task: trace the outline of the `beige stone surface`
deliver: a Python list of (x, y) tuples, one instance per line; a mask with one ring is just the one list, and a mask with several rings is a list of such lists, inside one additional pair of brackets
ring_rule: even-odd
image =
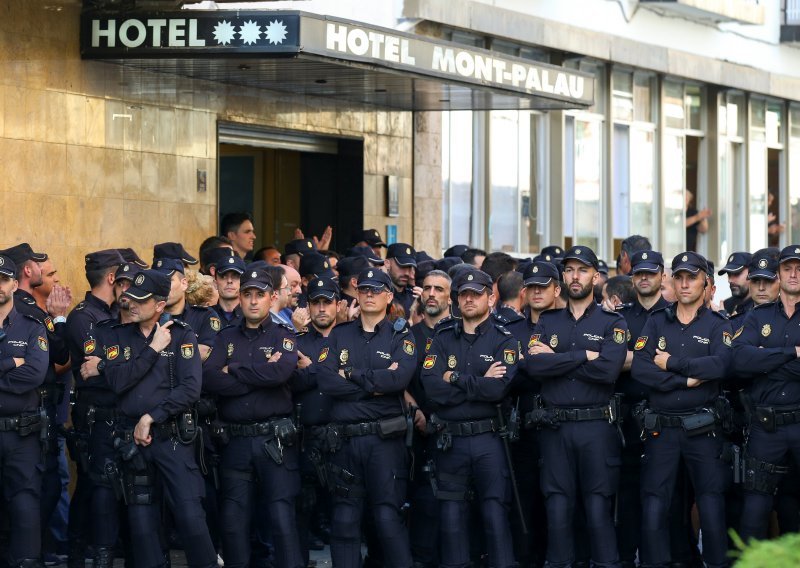
[[(86, 287), (82, 262), (86, 252), (111, 247), (132, 246), (149, 261), (154, 242), (180, 240), (192, 251), (217, 228), (217, 122), (228, 121), (362, 139), (364, 150), (364, 227), (376, 227), (385, 237), (386, 225), (397, 225), (399, 239), (433, 251), (440, 240), (439, 225), (423, 226), (413, 221), (418, 210), (427, 209), (426, 220), (436, 219), (435, 158), (425, 154), (436, 151), (436, 124), (427, 116), (424, 127), (415, 126), (413, 113), (381, 110), (356, 104), (238, 87), (144, 71), (114, 64), (79, 59), (79, 3), (55, 2), (62, 10), (45, 9), (47, 3), (24, 0), (0, 1), (0, 194), (5, 211), (15, 211), (0, 223), (0, 248), (26, 241), (50, 253), (65, 285), (70, 285), (77, 300)], [(385, 177), (397, 176), (401, 186), (400, 217), (386, 217)], [(418, 192), (426, 198), (420, 204), (415, 198), (414, 160), (425, 166), (419, 179), (428, 184)], [(412, 140), (422, 132), (429, 136), (425, 152), (416, 157)], [(207, 171), (207, 192), (196, 192), (197, 169)]]

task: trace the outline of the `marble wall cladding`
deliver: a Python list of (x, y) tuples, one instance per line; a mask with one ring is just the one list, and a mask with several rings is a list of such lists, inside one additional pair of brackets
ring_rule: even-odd
[[(424, 153), (436, 147), (435, 134), (424, 132), (425, 152), (414, 152), (415, 120), (411, 112), (386, 111), (354, 104), (246, 88), (145, 71), (113, 64), (79, 59), (79, 2), (4, 0), (0, 5), (0, 194), (6, 213), (0, 223), (0, 248), (24, 241), (50, 253), (65, 282), (79, 295), (86, 288), (82, 260), (86, 251), (132, 245), (144, 259), (151, 259), (152, 243), (171, 240), (181, 241), (194, 252), (203, 239), (216, 231), (217, 201), (217, 122), (227, 121), (358, 138), (364, 140), (364, 227), (375, 227), (384, 235), (388, 224), (397, 225), (399, 241), (413, 242), (420, 249), (437, 250), (440, 237), (436, 198), (441, 195), (441, 183), (431, 171), (434, 164)], [(385, 176), (397, 176), (401, 183), (400, 218), (386, 217)], [(207, 171), (207, 192), (196, 192), (196, 170)], [(413, 171), (416, 158), (428, 168), (418, 182)], [(426, 210), (424, 224), (414, 219), (422, 210)], [(420, 203), (413, 198), (417, 190), (426, 198)]]

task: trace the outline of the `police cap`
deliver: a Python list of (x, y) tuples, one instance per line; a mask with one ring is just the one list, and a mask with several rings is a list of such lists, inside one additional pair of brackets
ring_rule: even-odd
[(790, 245), (781, 250), (779, 261), (781, 264), (786, 261), (791, 260), (800, 260), (800, 245), (794, 244), (795, 245)]
[(388, 290), (392, 290), (392, 282), (388, 274), (377, 268), (370, 268), (359, 273), (357, 284), (357, 288), (385, 288)]
[(134, 280), (136, 275), (142, 271), (142, 268), (133, 262), (126, 262), (117, 268), (115, 275), (115, 282), (122, 280), (130, 280), (132, 283)]
[(463, 260), (457, 256), (447, 256), (434, 262), (434, 268), (441, 271), (448, 272), (450, 268), (456, 265), (463, 264)]
[(565, 252), (562, 258), (562, 264), (566, 264), (567, 260), (576, 260), (588, 266), (598, 269), (598, 260), (596, 254), (588, 247), (580, 245), (572, 247)]
[(426, 251), (417, 251), (415, 254), (415, 259), (418, 265), (422, 262), (429, 261), (433, 262), (435, 259), (429, 255)]
[(318, 277), (310, 281), (307, 287), (307, 295), (309, 302), (321, 297), (322, 297), (332, 300), (340, 298), (340, 291), (339, 287), (333, 279), (326, 277)]
[(705, 258), (695, 252), (687, 251), (674, 256), (671, 266), (672, 274), (682, 271), (687, 271), (693, 274), (696, 274), (700, 272), (707, 272), (708, 268), (708, 264)]
[(45, 253), (40, 253), (34, 252), (28, 243), (21, 243), (0, 252), (8, 258), (13, 261), (15, 265), (20, 265), (28, 261), (42, 262), (48, 259), (48, 255)]
[(135, 300), (145, 300), (154, 295), (165, 297), (169, 295), (171, 288), (171, 280), (165, 273), (152, 269), (144, 269), (136, 275), (130, 288), (123, 294)]
[(543, 248), (540, 253), (542, 255), (548, 255), (555, 258), (561, 258), (565, 255), (564, 249), (560, 247), (555, 245), (551, 245)]
[(379, 233), (376, 229), (365, 229), (362, 234), (362, 238), (359, 240), (366, 242), (371, 247), (387, 247), (386, 243), (382, 239)]
[(410, 245), (405, 243), (395, 243), (388, 246), (386, 258), (392, 258), (399, 266), (411, 266), (416, 267), (415, 252), (414, 248)]
[(97, 251), (90, 253), (85, 256), (85, 269), (87, 272), (107, 268), (124, 264), (126, 262), (117, 249), (104, 249), (106, 250)]
[(777, 260), (773, 256), (754, 254), (748, 266), (748, 280), (761, 279), (776, 280), (779, 264)]
[(166, 242), (164, 243), (156, 244), (153, 251), (154, 265), (158, 259), (163, 259), (167, 258), (172, 259), (177, 259), (186, 264), (193, 265), (198, 264), (198, 260), (187, 252), (181, 243), (173, 242)]
[(460, 294), (465, 291), (469, 290), (482, 293), (488, 290), (491, 291), (493, 283), (491, 277), (486, 273), (480, 270), (470, 270), (460, 276), (456, 287), (457, 293)]
[(727, 260), (727, 264), (718, 271), (718, 275), (722, 275), (727, 273), (731, 273), (735, 274), (740, 272), (747, 267), (752, 259), (752, 255), (748, 252), (741, 252), (735, 252), (730, 255)]
[(153, 269), (163, 273), (171, 277), (173, 273), (177, 272), (184, 273), (184, 268), (183, 264), (179, 259), (173, 258), (161, 258), (154, 261)]
[(235, 272), (240, 275), (244, 273), (246, 268), (244, 260), (237, 255), (230, 256), (223, 260), (218, 261), (215, 265), (217, 275), (218, 274), (222, 274), (228, 272)]
[(451, 247), (447, 249), (444, 253), (444, 257), (457, 257), (461, 258), (464, 254), (469, 248), (469, 245), (459, 244)]
[(237, 256), (231, 247), (216, 247), (203, 251), (201, 256), (202, 262), (205, 267), (216, 266), (222, 262), (226, 262), (230, 258)]
[(342, 277), (349, 277), (357, 275), (367, 269), (372, 268), (371, 264), (367, 258), (362, 256), (357, 256), (353, 257), (347, 257), (340, 259), (337, 265), (337, 270), (341, 278)]
[(650, 272), (655, 273), (664, 268), (664, 262), (663, 257), (660, 252), (649, 250), (642, 250), (634, 253), (631, 258), (631, 274), (634, 274), (638, 272)]
[(301, 257), (298, 273), (303, 277), (314, 276), (331, 278), (335, 275), (331, 268), (327, 257), (316, 252), (311, 252)]
[(294, 254), (300, 255), (301, 256), (310, 252), (316, 252), (317, 248), (311, 239), (297, 239), (287, 243), (284, 248), (284, 256), (288, 256)]
[(241, 276), (240, 287), (240, 291), (251, 288), (255, 288), (262, 291), (273, 290), (274, 288), (272, 280), (269, 274), (263, 269), (248, 270)]
[(608, 275), (609, 271), (608, 265), (607, 264), (604, 260), (600, 259), (598, 259), (598, 265), (597, 270), (602, 274)]
[(132, 248), (120, 248), (116, 250), (118, 250), (121, 256), (122, 256), (126, 263), (132, 263), (136, 264), (139, 268), (147, 268), (148, 264), (142, 259), (138, 255)]
[(10, 278), (16, 278), (16, 265), (13, 260), (9, 257), (5, 255), (0, 255), (0, 274), (4, 275)]
[(536, 261), (530, 263), (526, 268), (523, 274), (523, 284), (525, 287), (532, 286), (547, 286), (554, 281), (558, 284), (560, 276), (558, 269), (553, 263), (541, 261)]
[(355, 246), (350, 249), (347, 256), (352, 257), (361, 256), (367, 258), (373, 265), (380, 266), (384, 265), (384, 260), (379, 256), (375, 252), (372, 247), (368, 246)]

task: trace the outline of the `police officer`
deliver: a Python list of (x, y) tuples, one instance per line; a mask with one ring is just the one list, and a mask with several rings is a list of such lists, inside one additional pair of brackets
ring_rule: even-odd
[(46, 330), (36, 319), (18, 312), (14, 306), (14, 293), (17, 287), (16, 266), (8, 256), (0, 255), (0, 331), (3, 337), (0, 347), (0, 439), (0, 476), (10, 527), (8, 565), (12, 567), (39, 568), (41, 547), (40, 500), (42, 480), (39, 468), (41, 453), (38, 433), (43, 426), (39, 408), (38, 387), (45, 381), (49, 360)]
[(423, 471), (435, 448), (435, 437), (428, 435), (426, 426), (435, 406), (429, 401), (422, 384), (420, 376), (424, 359), (433, 341), (436, 326), (450, 319), (451, 291), (452, 281), (445, 271), (431, 270), (420, 283), (422, 288), (420, 299), (422, 306), (422, 320), (411, 328), (417, 345), (418, 360), (415, 374), (409, 386), (406, 400), (414, 414), (414, 422), (415, 430), (413, 442), (414, 466), (414, 476), (409, 485), (409, 495), (412, 506), (409, 533), (412, 556), (415, 562), (424, 567), (438, 566), (439, 520), (439, 503), (433, 492), (428, 475)]
[(734, 316), (752, 309), (753, 303), (749, 293), (749, 288), (747, 280), (748, 274), (748, 266), (753, 256), (747, 252), (734, 252), (728, 258), (726, 265), (721, 268), (717, 274), (721, 276), (727, 274), (729, 284), (732, 296), (723, 302), (724, 308), (730, 318)]
[(663, 256), (657, 251), (646, 250), (633, 253), (630, 259), (631, 267), (631, 278), (636, 298), (632, 303), (624, 304), (617, 311), (625, 318), (628, 328), (626, 340), (628, 349), (625, 364), (616, 384), (616, 392), (622, 394), (622, 427), (625, 440), (622, 455), (622, 463), (617, 508), (617, 535), (620, 560), (627, 565), (633, 565), (640, 542), (639, 536), (641, 507), (639, 490), (641, 457), (643, 449), (640, 437), (641, 432), (630, 415), (634, 406), (647, 398), (648, 388), (631, 377), (630, 370), (633, 358), (634, 344), (651, 313), (668, 305), (661, 295), (661, 288), (664, 272)]
[(742, 538), (766, 538), (774, 494), (790, 457), (796, 467), (800, 462), (800, 423), (797, 419), (797, 411), (800, 407), (800, 389), (797, 382), (798, 373), (796, 360), (800, 355), (800, 335), (796, 322), (800, 315), (796, 308), (800, 299), (800, 245), (791, 245), (781, 250), (779, 267), (780, 297), (774, 302), (759, 305), (745, 317), (743, 327), (736, 330), (733, 353), (733, 367), (739, 374), (752, 380), (746, 393), (750, 401), (750, 422), (746, 453), (745, 497), (741, 521), (741, 534)]
[(245, 262), (236, 254), (226, 258), (214, 264), (214, 276), (219, 296), (219, 301), (213, 308), (220, 320), (225, 326), (230, 325), (236, 326), (243, 320), (242, 310), (240, 306), (240, 279), (245, 270)]
[[(754, 253), (748, 267), (747, 284), (749, 288), (749, 295), (753, 305), (751, 309), (757, 306), (768, 303), (775, 302), (778, 298), (780, 290), (780, 282), (778, 276), (779, 263), (777, 255), (773, 256), (772, 252), (768, 249), (763, 249)], [(732, 327), (736, 332), (741, 326), (749, 310), (745, 311), (737, 310), (736, 314), (730, 318)]]
[(683, 252), (672, 260), (672, 279), (678, 302), (652, 313), (635, 343), (632, 377), (649, 387), (649, 407), (642, 417), (646, 436), (641, 476), (642, 524), (640, 557), (646, 566), (668, 566), (670, 558), (667, 518), (681, 457), (694, 487), (703, 539), (703, 558), (707, 566), (727, 566), (727, 547), (724, 493), (729, 482), (729, 467), (722, 461), (723, 439), (717, 424), (719, 414), (713, 410), (721, 393), (721, 381), (727, 378), (730, 359), (732, 334), (728, 319), (704, 306), (707, 261), (695, 252)]
[(617, 418), (612, 399), (614, 384), (625, 361), (627, 325), (619, 314), (604, 311), (594, 302), (593, 287), (598, 278), (597, 257), (589, 247), (575, 246), (564, 253), (564, 284), (568, 287), (569, 299), (567, 308), (542, 313), (535, 331), (539, 338), (526, 351), (524, 363), (528, 375), (541, 379), (541, 396), (545, 408), (536, 421), (548, 426), (538, 432), (542, 458), (541, 485), (545, 497), (548, 522), (548, 542), (547, 561), (553, 566), (566, 566), (572, 563), (575, 555), (573, 517), (577, 498), (582, 497), (591, 547), (592, 561), (598, 565), (616, 565), (618, 557), (612, 510), (619, 477), (621, 447), (617, 427), (613, 424)]
[(105, 460), (114, 456), (103, 454), (101, 448), (111, 449), (110, 428), (105, 427), (102, 415), (109, 415), (113, 419), (117, 398), (102, 376), (84, 379), (81, 373), (81, 367), (89, 356), (100, 356), (99, 323), (117, 318), (114, 290), (117, 268), (125, 263), (117, 249), (107, 249), (87, 254), (85, 258), (85, 273), (90, 289), (83, 300), (70, 313), (67, 319), (67, 337), (74, 380), (74, 405), (72, 409), (72, 421), (74, 430), (68, 438), (68, 446), (77, 471), (76, 487), (70, 502), (69, 521), (69, 568), (84, 568), (87, 543), (95, 545), (95, 549), (114, 545), (118, 535), (117, 502), (108, 483), (99, 483)]
[[(522, 566), (531, 566), (544, 560), (546, 521), (543, 497), (540, 490), (539, 465), (540, 452), (536, 430), (531, 427), (521, 430), (519, 440), (511, 446), (514, 466), (522, 505), (530, 533), (525, 535), (517, 515), (511, 515), (511, 526), (514, 540), (515, 556)], [(524, 295), (528, 316), (505, 326), (517, 341), (523, 353), (539, 339), (535, 329), (542, 313), (555, 308), (556, 299), (560, 294), (561, 283), (557, 267), (550, 262), (539, 261), (528, 264), (523, 274)], [(540, 394), (541, 384), (536, 377), (528, 375), (524, 364), (520, 364), (512, 385), (511, 396), (522, 418), (535, 409), (535, 397)]]
[(199, 264), (199, 262), (195, 257), (188, 253), (181, 243), (173, 242), (167, 242), (154, 245), (153, 254), (153, 267), (155, 268), (159, 259), (177, 259), (183, 264), (185, 268)]
[(469, 566), (468, 517), (471, 478), (482, 515), (490, 565), (504, 568), (514, 565), (513, 549), (508, 518), (511, 490), (508, 478), (510, 474), (502, 441), (498, 434), (502, 426), (498, 421), (498, 405), (506, 396), (517, 367), (518, 347), (514, 337), (490, 316), (490, 305), (493, 301), (491, 276), (481, 271), (468, 271), (457, 284), (458, 299), (462, 320), (444, 326), (437, 332), (424, 360), (421, 379), (427, 395), (438, 407), (431, 421), (438, 433), (435, 467), (436, 495), (440, 502), (441, 564), (449, 566)]
[(165, 313), (188, 324), (195, 333), (199, 348), (200, 360), (205, 360), (208, 356), (216, 335), (222, 328), (221, 320), (212, 309), (200, 306), (188, 305), (185, 294), (189, 284), (184, 274), (185, 269), (181, 260), (173, 258), (161, 258), (155, 260), (153, 268), (165, 274), (170, 277), (171, 287), (165, 309)]
[(387, 567), (408, 567), (412, 565), (408, 536), (401, 513), (406, 491), (407, 466), (404, 439), (407, 427), (402, 396), (413, 375), (416, 362), (416, 345), (404, 321), (389, 322), (386, 311), (392, 300), (392, 281), (387, 274), (377, 269), (366, 269), (358, 277), (358, 301), (361, 308), (359, 317), (354, 321), (336, 326), (330, 336), (330, 350), (325, 360), (315, 370), (320, 391), (334, 398), (331, 413), (330, 437), (334, 443), (339, 439), (341, 447), (330, 456), (329, 478), (334, 500), (332, 518), (331, 553), (335, 566), (360, 566), (361, 519), (364, 500), (368, 500)]
[(201, 501), (203, 494), (203, 481), (194, 458), (193, 444), (197, 434), (196, 424), (189, 410), (199, 397), (202, 380), (202, 371), (196, 337), (188, 325), (177, 319), (159, 325), (158, 321), (164, 311), (171, 286), (170, 278), (161, 272), (147, 269), (139, 273), (125, 294), (130, 300), (130, 316), (133, 323), (116, 325), (105, 337), (103, 373), (110, 386), (119, 396), (119, 437), (116, 443), (120, 447), (134, 561), (137, 566), (162, 566), (165, 562), (159, 539), (160, 518), (158, 489), (164, 489), (189, 565), (193, 567), (212, 567), (217, 565), (217, 556), (209, 536)]
[(56, 289), (51, 295), (48, 304), (53, 316), (39, 306), (32, 294), (35, 288), (42, 285), (42, 269), (39, 263), (48, 260), (47, 254), (34, 252), (28, 243), (21, 243), (2, 252), (17, 266), (18, 289), (14, 292), (14, 308), (21, 313), (34, 318), (46, 327), (49, 350), (49, 365), (44, 384), (39, 389), (42, 406), (46, 410), (48, 422), (46, 446), (44, 456), (44, 465), (41, 507), (43, 527), (47, 525), (60, 499), (62, 486), (58, 464), (59, 449), (57, 437), (57, 408), (63, 399), (64, 383), (56, 374), (56, 365), (65, 365), (69, 360), (69, 352), (66, 342), (66, 316), (72, 297), (62, 289)]
[(393, 299), (405, 309), (406, 318), (410, 318), (410, 310), (415, 297), (419, 295), (419, 290), (414, 290), (414, 275), (416, 267), (415, 250), (409, 245), (402, 242), (389, 245), (384, 266), (393, 283)]
[(298, 364), (291, 380), (291, 386), (303, 431), (303, 443), (300, 458), (300, 466), (302, 486), (297, 509), (297, 521), (304, 562), (308, 564), (311, 516), (318, 505), (317, 489), (327, 481), (325, 458), (325, 425), (330, 422), (331, 397), (323, 393), (317, 385), (317, 376), (311, 369), (323, 363), (330, 356), (329, 336), (337, 322), (337, 303), (340, 297), (339, 287), (332, 278), (317, 278), (310, 281), (307, 288), (310, 325), (297, 334)]
[(222, 450), (221, 474), (222, 480), (222, 498), (223, 554), (226, 566), (241, 567), (250, 565), (250, 524), (256, 488), (267, 503), (272, 537), (275, 546), (278, 565), (295, 568), (303, 566), (295, 524), (295, 501), (299, 488), (297, 434), (291, 418), (293, 405), (288, 382), (297, 364), (297, 350), (293, 334), (286, 328), (272, 322), (269, 313), (273, 290), (272, 280), (264, 270), (253, 270), (243, 273), (240, 286), (240, 299), (244, 320), (237, 326), (229, 326), (217, 336), (211, 356), (204, 366), (204, 390), (218, 396), (218, 411), (230, 436), (230, 441)]

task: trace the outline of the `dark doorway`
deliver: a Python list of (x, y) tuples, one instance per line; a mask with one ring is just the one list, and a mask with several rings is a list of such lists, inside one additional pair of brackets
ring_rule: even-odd
[(300, 228), (306, 237), (320, 236), (328, 224), (333, 228), (332, 248), (343, 252), (350, 244), (352, 229), (361, 227), (363, 219), (363, 140), (339, 139), (337, 143), (337, 153), (308, 152), (232, 144), (219, 144), (219, 209), (220, 219), (228, 212), (246, 211), (252, 214), (256, 230), (256, 249), (270, 245), (283, 249), (283, 245), (294, 238), (295, 229)]
[(781, 150), (775, 149), (768, 149), (767, 186), (768, 194), (767, 199), (768, 207), (767, 211), (768, 217), (768, 246), (773, 247), (779, 247), (781, 244), (781, 234), (785, 229), (785, 225), (781, 217), (781, 204), (780, 200), (781, 176), (781, 169), (780, 165), (781, 157)]

